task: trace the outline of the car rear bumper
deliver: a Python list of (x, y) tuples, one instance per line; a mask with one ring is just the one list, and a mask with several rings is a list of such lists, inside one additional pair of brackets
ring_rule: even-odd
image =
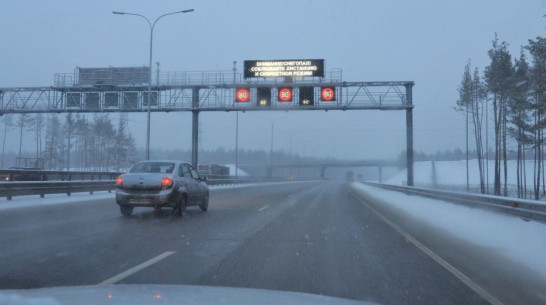
[(173, 193), (171, 192), (166, 193), (150, 194), (145, 193), (141, 194), (134, 194), (118, 191), (116, 193), (116, 203), (123, 206), (146, 207), (175, 207), (176, 203), (173, 199)]

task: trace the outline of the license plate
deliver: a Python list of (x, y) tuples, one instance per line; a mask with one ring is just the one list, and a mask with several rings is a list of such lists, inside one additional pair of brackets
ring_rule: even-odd
[(151, 199), (145, 198), (132, 198), (128, 200), (129, 204), (151, 204)]

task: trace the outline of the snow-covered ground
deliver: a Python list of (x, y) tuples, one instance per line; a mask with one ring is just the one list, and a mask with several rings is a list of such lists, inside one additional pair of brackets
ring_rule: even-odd
[[(420, 161), (414, 163), (414, 185), (450, 185), (461, 186), (466, 185), (466, 160), (458, 161)], [(469, 185), (480, 185), (479, 176), (478, 161), (475, 159), (469, 161)], [(508, 185), (517, 185), (517, 174), (516, 176), (517, 163), (514, 159), (507, 162), (508, 172)], [(407, 171), (404, 169), (390, 178), (383, 182), (389, 184), (401, 185), (406, 184), (407, 178)], [(529, 189), (532, 189), (533, 181), (533, 170), (534, 166), (533, 161), (526, 161), (526, 181)], [(489, 159), (489, 185), (492, 187), (494, 176), (494, 161)], [(501, 163), (501, 183), (503, 183), (503, 168)]]
[(482, 248), (486, 248), (513, 261), (526, 266), (540, 274), (546, 281), (546, 224), (533, 221), (526, 222), (515, 216), (470, 207), (422, 197), (416, 197), (397, 192), (380, 189), (355, 182), (350, 185), (356, 192), (379, 199), (381, 203), (402, 212), (408, 217), (413, 218), (454, 235), (459, 238)]
[(39, 195), (17, 196), (13, 197), (12, 200), (8, 200), (4, 197), (0, 198), (0, 211), (5, 210), (19, 208), (23, 208), (35, 206), (56, 205), (70, 203), (75, 203), (92, 200), (110, 199), (115, 200), (115, 192), (108, 193), (107, 191), (98, 191), (100, 192), (95, 192), (90, 196), (88, 192), (72, 193), (70, 197), (65, 194), (47, 194), (44, 198), (40, 198)]

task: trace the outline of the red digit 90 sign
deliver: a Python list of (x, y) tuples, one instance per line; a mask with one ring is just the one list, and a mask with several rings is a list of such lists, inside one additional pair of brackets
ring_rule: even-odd
[(248, 102), (250, 98), (250, 90), (247, 88), (238, 88), (236, 92), (236, 102)]
[(335, 88), (331, 87), (322, 87), (321, 90), (321, 100), (324, 101), (335, 101), (336, 99), (335, 92)]
[(278, 97), (279, 101), (284, 102), (288, 102), (292, 101), (292, 95), (293, 97), (292, 90), (293, 89), (287, 88), (283, 88), (278, 90)]

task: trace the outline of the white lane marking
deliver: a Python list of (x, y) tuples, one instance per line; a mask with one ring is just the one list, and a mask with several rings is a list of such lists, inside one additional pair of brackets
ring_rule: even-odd
[(269, 205), (267, 205), (263, 207), (259, 209), (257, 210), (259, 211), (263, 211), (269, 208)]
[(418, 248), (460, 280), (467, 286), (489, 302), (494, 305), (504, 305), (504, 304), (472, 280), (462, 272), (443, 259), (438, 255), (418, 241), (400, 227), (388, 219), (380, 212), (370, 205), (365, 202), (357, 193), (350, 189), (350, 191), (356, 199), (368, 207), (379, 217)]
[(97, 286), (101, 286), (110, 285), (114, 284), (152, 265), (158, 262), (175, 253), (174, 251), (167, 251), (145, 262), (127, 270), (117, 275), (98, 284)]

